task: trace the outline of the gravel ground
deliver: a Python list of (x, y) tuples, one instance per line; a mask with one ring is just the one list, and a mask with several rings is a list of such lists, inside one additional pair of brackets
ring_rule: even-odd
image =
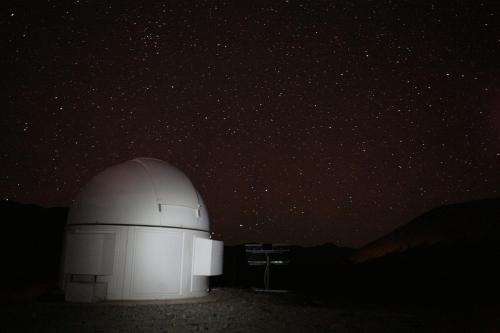
[(87, 304), (74, 304), (57, 301), (36, 301), (27, 299), (4, 301), (0, 310), (4, 318), (1, 332), (168, 332), (347, 332), (500, 332), (499, 308), (491, 306), (460, 308), (426, 307), (349, 303), (340, 303), (292, 294), (266, 294), (240, 289), (223, 288), (213, 290), (209, 296), (201, 299), (178, 302), (118, 302)]

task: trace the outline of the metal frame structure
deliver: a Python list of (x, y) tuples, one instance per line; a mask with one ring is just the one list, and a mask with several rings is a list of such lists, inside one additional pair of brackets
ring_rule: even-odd
[(265, 266), (264, 275), (264, 289), (255, 289), (256, 291), (275, 292), (285, 292), (288, 290), (282, 290), (270, 289), (270, 275), (271, 265), (282, 266), (288, 265), (290, 262), (289, 253), (290, 255), (290, 247), (285, 244), (245, 244), (245, 251), (247, 258), (247, 262), (249, 266)]

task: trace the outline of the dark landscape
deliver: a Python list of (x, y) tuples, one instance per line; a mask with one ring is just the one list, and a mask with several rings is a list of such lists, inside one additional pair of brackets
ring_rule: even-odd
[(275, 0), (231, 1), (34, 1), (4, 0), (0, 6), (0, 70), (2, 74), (0, 94), (0, 332), (451, 332), (500, 332), (500, 2), (496, 0), (433, 1)]
[(2, 315), (8, 331), (113, 331), (180, 332), (203, 331), (265, 332), (269, 331), (396, 332), (498, 332), (500, 328), (500, 274), (497, 267), (500, 257), (500, 199), (495, 198), (437, 207), (360, 249), (340, 248), (332, 244), (313, 247), (291, 246), (290, 265), (271, 267), (270, 289), (288, 290), (280, 293), (253, 291), (263, 287), (263, 267), (248, 266), (244, 246), (225, 246), (224, 275), (210, 279), (212, 291), (208, 297), (181, 301), (107, 302), (92, 304), (65, 303), (61, 292), (57, 290), (59, 256), (67, 208), (44, 208), (5, 201), (1, 203), (2, 225), (6, 226), (2, 244), (2, 261), (5, 269), (2, 275)]

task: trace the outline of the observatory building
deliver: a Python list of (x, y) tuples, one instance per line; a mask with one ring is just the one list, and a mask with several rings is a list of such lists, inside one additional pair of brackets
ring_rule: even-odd
[(210, 239), (208, 214), (201, 197), (185, 174), (166, 162), (150, 158), (137, 158), (109, 168), (94, 177), (81, 191), (71, 207), (65, 232), (64, 245), (62, 256), (61, 287), (65, 292), (65, 299), (69, 301), (91, 302), (101, 300), (142, 300), (187, 298), (207, 295), (209, 276), (222, 274), (223, 242)]

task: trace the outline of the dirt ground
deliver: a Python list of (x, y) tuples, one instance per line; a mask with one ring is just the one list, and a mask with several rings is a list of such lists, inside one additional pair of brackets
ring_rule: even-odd
[(241, 289), (221, 288), (212, 290), (210, 296), (196, 300), (171, 302), (116, 302), (89, 304), (65, 303), (59, 300), (43, 298), (35, 300), (28, 297), (11, 298), (3, 302), (0, 310), (3, 318), (1, 332), (177, 332), (349, 332), (500, 332), (500, 307), (488, 305), (449, 306), (415, 306), (389, 305), (343, 302), (289, 293), (285, 294), (267, 294)]

